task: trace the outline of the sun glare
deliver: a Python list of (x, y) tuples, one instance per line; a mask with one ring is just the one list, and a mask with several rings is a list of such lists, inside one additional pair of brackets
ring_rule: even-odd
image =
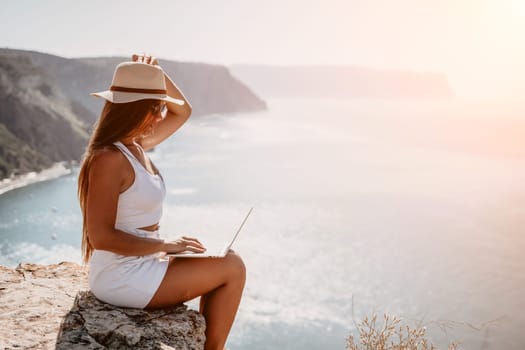
[(525, 1), (523, 0), (513, 0), (512, 3), (512, 14), (517, 17), (521, 18), (525, 17)]

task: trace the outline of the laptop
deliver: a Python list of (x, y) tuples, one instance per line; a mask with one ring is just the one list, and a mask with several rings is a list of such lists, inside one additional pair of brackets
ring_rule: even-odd
[(178, 257), (183, 258), (221, 258), (225, 257), (228, 252), (239, 234), (242, 228), (247, 220), (253, 209), (253, 206), (248, 212), (237, 231), (234, 235), (230, 242), (221, 249), (215, 250), (216, 251), (211, 250), (203, 253), (199, 253), (191, 252), (187, 251), (179, 253), (167, 253), (166, 256)]

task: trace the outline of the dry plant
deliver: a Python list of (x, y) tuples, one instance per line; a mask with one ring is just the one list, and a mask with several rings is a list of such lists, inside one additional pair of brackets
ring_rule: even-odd
[[(437, 350), (439, 349), (426, 339), (426, 327), (421, 327), (411, 328), (407, 325), (401, 325), (401, 321), (394, 316), (385, 314), (383, 318), (384, 321), (382, 325), (377, 325), (377, 316), (374, 314), (371, 319), (365, 317), (363, 321), (356, 325), (359, 332), (359, 343), (356, 343), (356, 339), (351, 335), (347, 338), (347, 350)], [(457, 343), (451, 343), (447, 350), (459, 350)]]

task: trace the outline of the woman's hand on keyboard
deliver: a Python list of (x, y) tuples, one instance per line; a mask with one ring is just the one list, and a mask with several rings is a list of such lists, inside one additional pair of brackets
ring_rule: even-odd
[(202, 253), (206, 251), (206, 248), (200, 243), (198, 239), (191, 237), (183, 236), (173, 241), (165, 241), (163, 250), (167, 253), (178, 253), (186, 251), (198, 253)]

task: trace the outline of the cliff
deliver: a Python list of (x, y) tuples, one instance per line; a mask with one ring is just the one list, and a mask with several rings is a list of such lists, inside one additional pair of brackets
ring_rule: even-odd
[(30, 348), (35, 349), (177, 349), (203, 349), (205, 338), (205, 322), (202, 315), (181, 305), (168, 309), (149, 311), (137, 309), (119, 308), (99, 301), (87, 290), (87, 271), (77, 264), (64, 262), (59, 264), (49, 265), (21, 264), (14, 270), (0, 265), (0, 349)]
[(234, 75), (242, 80), (259, 95), (266, 98), (271, 97), (343, 98), (371, 98), (392, 99), (401, 98), (422, 99), (445, 99), (454, 97), (454, 93), (445, 74), (430, 72), (418, 72), (388, 69), (377, 69), (353, 65), (341, 66), (282, 66), (248, 65), (234, 65), (229, 68)]
[[(98, 117), (103, 105), (103, 100), (89, 96), (90, 92), (106, 90), (110, 85), (115, 67), (118, 63), (130, 59), (123, 57), (79, 59), (70, 59), (38, 52), (6, 49), (0, 49), (0, 179), (13, 175), (42, 169), (57, 161), (79, 160), (84, 150), (88, 137), (88, 131)], [(193, 107), (193, 117), (214, 113), (230, 113), (255, 111), (265, 109), (267, 105), (239, 80), (232, 76), (226, 67), (199, 63), (175, 62), (161, 59), (162, 66), (181, 88)]]
[(44, 71), (33, 65), (29, 57), (19, 56), (0, 56), (0, 178), (16, 173), (38, 170), (49, 166), (54, 162), (65, 160), (79, 159), (88, 136), (85, 123), (74, 110), (71, 102), (61, 93), (60, 89), (56, 84)]

